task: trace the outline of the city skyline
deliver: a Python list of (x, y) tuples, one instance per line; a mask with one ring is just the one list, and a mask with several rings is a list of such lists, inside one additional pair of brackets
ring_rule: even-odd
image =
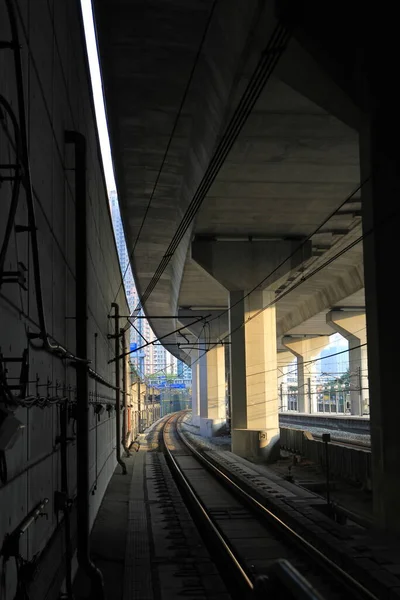
[[(158, 373), (162, 373), (170, 375), (178, 375), (178, 366), (179, 360), (175, 357), (161, 344), (154, 344), (157, 338), (144, 314), (141, 310), (134, 325), (130, 330), (130, 350), (139, 349), (131, 354), (131, 361), (140, 376), (145, 377)], [(129, 308), (132, 313), (139, 303), (139, 298), (130, 264), (129, 255), (126, 243), (116, 190), (111, 190), (108, 194), (116, 244)], [(183, 372), (183, 368), (179, 367), (179, 371)]]

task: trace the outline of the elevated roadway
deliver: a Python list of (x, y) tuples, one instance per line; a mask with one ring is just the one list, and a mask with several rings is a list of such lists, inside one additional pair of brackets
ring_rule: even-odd
[[(353, 7), (339, 3), (327, 14), (324, 6), (314, 1), (172, 0), (168, 3), (161, 0), (94, 0), (97, 34), (117, 184), (127, 242), (138, 290), (154, 331), (176, 356), (191, 362), (180, 335), (168, 335), (180, 325), (178, 310), (194, 310), (203, 315), (213, 310), (225, 311), (235, 294), (258, 288), (250, 298), (259, 308), (278, 300), (273, 309), (246, 331), (246, 365), (243, 356), (244, 341), (232, 340), (239, 352), (231, 353), (233, 383), (238, 402), (236, 430), (248, 430), (254, 420), (255, 435), (261, 419), (272, 443), (278, 430), (276, 402), (255, 402), (255, 395), (276, 389), (276, 381), (267, 381), (272, 368), (258, 371), (255, 364), (273, 361), (283, 335), (286, 348), (292, 336), (328, 336), (327, 312), (343, 307), (367, 314), (369, 395), (371, 399), (371, 437), (375, 511), (380, 525), (400, 531), (397, 503), (400, 491), (397, 460), (400, 405), (392, 400), (397, 384), (397, 340), (394, 334), (388, 282), (393, 281), (393, 257), (398, 257), (399, 132), (396, 82), (393, 71), (398, 32), (390, 30), (396, 15), (373, 6)], [(248, 304), (242, 315), (229, 313), (239, 328), (253, 308)], [(286, 246), (286, 256), (297, 255), (278, 270)], [(212, 374), (219, 381), (216, 355)], [(364, 365), (365, 355), (356, 359)]]
[[(170, 318), (182, 308), (203, 311), (228, 307), (228, 291), (191, 257), (191, 240), (244, 243), (290, 240), (301, 243), (324, 222), (312, 239), (308, 258), (296, 269), (287, 271), (278, 281), (263, 284), (282, 296), (277, 305), (277, 334), (332, 334), (325, 321), (325, 312), (338, 305), (364, 307), (362, 255), (360, 205), (360, 184), (357, 107), (298, 40), (292, 35), (207, 193), (203, 195), (200, 207), (144, 306), (156, 335), (162, 336), (183, 324)], [(277, 22), (273, 2), (200, 2), (124, 2), (94, 1), (103, 80), (121, 210), (138, 293), (144, 295), (202, 181), (217, 146), (226, 131), (267, 44), (273, 37)], [(167, 346), (179, 358), (189, 361), (183, 346)], [(314, 269), (321, 269), (289, 293), (290, 288)], [(174, 335), (164, 340), (171, 344), (184, 342), (182, 337)], [(272, 51), (281, 54), (278, 42)], [(151, 315), (167, 317), (151, 321)], [(265, 267), (261, 279), (270, 273)]]

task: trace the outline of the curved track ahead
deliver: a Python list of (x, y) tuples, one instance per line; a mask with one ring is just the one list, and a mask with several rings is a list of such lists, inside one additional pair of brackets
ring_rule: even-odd
[(350, 598), (366, 600), (377, 600), (373, 594), (295, 531), (242, 488), (185, 438), (181, 430), (182, 412), (174, 415), (164, 422), (162, 433), (163, 446), (169, 466), (191, 513), (230, 590), (232, 597), (242, 598), (266, 597), (268, 590), (280, 598), (329, 599)]

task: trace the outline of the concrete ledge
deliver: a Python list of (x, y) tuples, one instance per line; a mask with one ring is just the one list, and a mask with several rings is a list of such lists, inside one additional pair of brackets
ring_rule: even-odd
[(225, 419), (211, 419), (200, 417), (199, 417), (200, 436), (209, 438), (213, 437), (222, 426), (225, 425), (226, 421)]
[(361, 433), (370, 434), (370, 421), (369, 417), (364, 417), (347, 415), (327, 414), (308, 414), (300, 413), (286, 412), (279, 415), (279, 421), (280, 425), (290, 427), (291, 424), (304, 427), (323, 427), (330, 429), (356, 433)]
[(231, 433), (232, 445), (232, 452), (237, 455), (257, 462), (264, 461), (272, 461), (278, 458), (280, 449), (279, 444), (279, 433), (268, 439), (268, 430), (238, 429), (233, 429)]
[(198, 427), (200, 427), (200, 416), (198, 415), (193, 415), (192, 413), (192, 425)]

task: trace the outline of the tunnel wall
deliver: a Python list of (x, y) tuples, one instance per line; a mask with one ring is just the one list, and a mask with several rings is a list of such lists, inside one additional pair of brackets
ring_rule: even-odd
[[(87, 215), (88, 309), (87, 313), (88, 355), (92, 367), (105, 379), (115, 385), (115, 363), (107, 364), (114, 355), (114, 341), (106, 336), (114, 331), (114, 322), (109, 317), (112, 301), (118, 301), (122, 315), (128, 310), (114, 238), (94, 116), (79, 2), (60, 0), (18, 0), (13, 3), (17, 17), (22, 59), (28, 145), (35, 207), (44, 308), (49, 334), (75, 353), (75, 209), (79, 210), (75, 194), (73, 146), (64, 142), (64, 130), (76, 130), (85, 136), (87, 143)], [(76, 395), (76, 369), (72, 362), (28, 346), (27, 334), (38, 332), (38, 315), (30, 235), (13, 231), (6, 256), (5, 270), (14, 271), (21, 262), (26, 266), (26, 291), (16, 283), (3, 283), (0, 293), (0, 345), (3, 358), (20, 357), (28, 347), (29, 381), (26, 394), (42, 398), (43, 407), (17, 408), (15, 415), (25, 427), (13, 447), (2, 455), (8, 476), (0, 483), (0, 548), (6, 534), (11, 533), (38, 503), (47, 498), (46, 517), (39, 517), (20, 538), (19, 553), (29, 561), (56, 541), (57, 552), (47, 552), (45, 578), (35, 584), (33, 597), (45, 598), (53, 576), (62, 580), (64, 546), (59, 535), (63, 520), (62, 512), (55, 513), (54, 495), (61, 487), (60, 445), (57, 440), (60, 430), (60, 406), (56, 397), (66, 395), (72, 405)], [(90, 518), (93, 523), (107, 485), (116, 465), (115, 411), (96, 417), (92, 403), (89, 408), (90, 492)], [(0, 91), (16, 113), (18, 98), (12, 49), (2, 49), (0, 53)], [(76, 423), (71, 413), (68, 424), (68, 466), (69, 498), (76, 498)], [(0, 245), (3, 241), (10, 206), (12, 182), (2, 180), (0, 184)], [(12, 131), (11, 117), (5, 116), (0, 137), (0, 164), (16, 162), (12, 139), (8, 141), (4, 130)], [(90, 401), (115, 402), (115, 392), (89, 378)], [(5, 563), (6, 579), (5, 600), (14, 597), (17, 579), (15, 560), (11, 558)], [(5, 1), (0, 0), (0, 40), (9, 40), (11, 36)], [(21, 225), (29, 223), (25, 192), (21, 188), (15, 223)], [(8, 363), (7, 384), (18, 383), (21, 363)], [(12, 171), (1, 169), (1, 175), (9, 175)], [(41, 345), (40, 340), (33, 340), (32, 344)], [(45, 401), (49, 396), (54, 404)]]

